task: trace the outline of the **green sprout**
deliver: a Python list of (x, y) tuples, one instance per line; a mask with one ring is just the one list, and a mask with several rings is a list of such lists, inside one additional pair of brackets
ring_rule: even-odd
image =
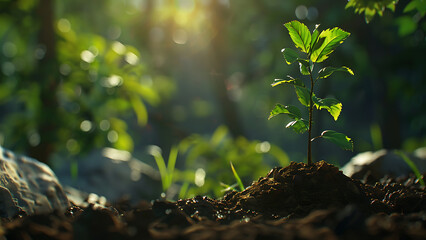
[(240, 177), (239, 176), (232, 163), (231, 161), (230, 163), (231, 169), (233, 173), (234, 177), (236, 180), (239, 187), (241, 191), (244, 191), (245, 188), (242, 182)]
[(170, 188), (173, 183), (173, 177), (175, 170), (175, 166), (178, 154), (178, 148), (174, 146), (171, 148), (167, 164), (167, 167), (165, 160), (162, 155), (161, 150), (158, 146), (150, 146), (148, 149), (148, 153), (153, 156), (155, 160), (160, 173), (163, 191), (165, 192)]
[(274, 87), (282, 84), (293, 85), (299, 101), (304, 106), (308, 108), (308, 120), (302, 117), (302, 113), (299, 108), (295, 106), (278, 104), (271, 111), (268, 120), (280, 114), (287, 114), (292, 120), (286, 127), (291, 128), (298, 133), (303, 133), (308, 132), (307, 151), (308, 164), (312, 164), (311, 147), (311, 142), (318, 138), (323, 138), (335, 144), (345, 150), (353, 150), (353, 143), (351, 139), (345, 135), (331, 130), (323, 131), (320, 136), (312, 138), (312, 120), (314, 107), (319, 110), (326, 109), (336, 122), (342, 110), (342, 103), (336, 99), (330, 98), (321, 99), (314, 94), (314, 89), (317, 83), (329, 77), (335, 72), (346, 72), (354, 76), (353, 71), (349, 68), (344, 66), (340, 67), (325, 67), (321, 69), (314, 75), (314, 68), (316, 63), (320, 63), (327, 60), (330, 54), (351, 34), (337, 27), (319, 32), (317, 24), (311, 34), (307, 26), (297, 21), (292, 21), (284, 24), (287, 29), (294, 44), (299, 51), (289, 48), (285, 48), (281, 51), (287, 64), (298, 62), (301, 74), (309, 77), (309, 82), (310, 88), (305, 87), (303, 80), (294, 78), (288, 75), (286, 79), (276, 79), (272, 85)]

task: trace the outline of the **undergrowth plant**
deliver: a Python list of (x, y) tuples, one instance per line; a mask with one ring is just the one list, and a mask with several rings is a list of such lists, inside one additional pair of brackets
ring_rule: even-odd
[(354, 75), (353, 71), (349, 68), (345, 66), (339, 67), (324, 67), (314, 74), (314, 70), (317, 63), (321, 63), (329, 58), (330, 54), (351, 34), (337, 27), (319, 32), (318, 28), (319, 24), (315, 26), (312, 34), (306, 26), (298, 21), (292, 21), (284, 24), (287, 29), (292, 40), (298, 51), (290, 48), (284, 48), (282, 51), (285, 61), (289, 65), (296, 62), (299, 64), (301, 74), (309, 78), (308, 87), (305, 85), (303, 80), (288, 75), (286, 79), (276, 79), (272, 85), (274, 87), (282, 84), (293, 85), (299, 101), (308, 111), (308, 120), (302, 117), (302, 112), (297, 106), (276, 104), (270, 113), (268, 120), (280, 114), (287, 114), (292, 120), (286, 127), (291, 128), (298, 133), (303, 133), (308, 132), (307, 147), (307, 158), (308, 164), (312, 164), (311, 149), (311, 142), (318, 138), (323, 138), (334, 143), (343, 149), (353, 151), (353, 143), (351, 139), (345, 135), (332, 130), (326, 130), (322, 132), (320, 136), (312, 138), (312, 121), (314, 108), (320, 110), (324, 109), (328, 111), (336, 122), (342, 110), (342, 103), (336, 99), (330, 98), (320, 98), (315, 95), (314, 90), (317, 84), (325, 79), (329, 78), (334, 72), (345, 72)]
[(419, 170), (415, 164), (404, 152), (400, 151), (394, 151), (394, 153), (400, 156), (411, 169), (415, 175), (421, 185), (422, 186), (426, 186), (424, 181), (422, 175)]
[(157, 165), (160, 175), (162, 184), (162, 188), (164, 192), (168, 192), (167, 191), (171, 186), (173, 184), (174, 180), (175, 167), (178, 154), (178, 148), (174, 146), (171, 148), (168, 160), (166, 166), (166, 162), (162, 155), (161, 150), (158, 146), (152, 146), (148, 147), (148, 153), (153, 156)]

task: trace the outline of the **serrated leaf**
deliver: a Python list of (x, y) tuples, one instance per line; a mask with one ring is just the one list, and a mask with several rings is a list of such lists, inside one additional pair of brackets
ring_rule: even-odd
[(310, 48), (311, 38), (311, 34), (308, 29), (307, 26), (295, 20), (296, 21), (292, 21), (285, 24), (284, 25), (288, 30), (290, 36), (296, 47), (302, 51), (303, 52), (308, 53)]
[(341, 112), (342, 108), (342, 103), (339, 101), (335, 99), (329, 98), (324, 99), (318, 98), (315, 96), (312, 97), (315, 107), (316, 105), (317, 109), (326, 109), (331, 115), (334, 118), (335, 122), (338, 118)]
[(318, 74), (318, 78), (323, 78), (323, 79), (327, 78), (335, 72), (339, 71), (342, 72), (346, 72), (352, 75), (354, 75), (354, 72), (349, 68), (345, 66), (341, 66), (343, 67), (334, 68), (336, 67), (326, 67), (319, 70)]
[(309, 107), (310, 103), (310, 94), (308, 89), (304, 87), (295, 86), (295, 90), (298, 98), (301, 104), (307, 107)]
[(285, 48), (280, 51), (284, 54), (283, 55), (285, 60), (288, 65), (292, 64), (293, 63), (298, 60), (298, 53), (294, 50), (289, 48)]
[(301, 118), (301, 113), (299, 109), (297, 107), (293, 106), (285, 106), (281, 104), (276, 104), (272, 111), (270, 113), (268, 120), (280, 114), (286, 114), (291, 118), (296, 120)]
[(286, 128), (291, 128), (297, 133), (303, 133), (307, 131), (308, 129), (308, 121), (307, 121), (303, 119), (299, 119), (289, 122), (286, 126)]
[(353, 151), (353, 142), (350, 138), (343, 134), (332, 130), (327, 130), (322, 132), (321, 137), (335, 144), (341, 148), (345, 150), (348, 150)]
[(302, 80), (298, 79), (296, 79), (288, 75), (287, 78), (289, 79), (276, 79), (273, 81), (275, 82), (270, 85), (273, 87), (274, 87), (281, 84), (290, 84), (304, 87), (305, 86)]
[(317, 47), (312, 53), (310, 57), (311, 61), (315, 63), (316, 62), (321, 62), (327, 59), (329, 55), (333, 52), (335, 48), (339, 46), (339, 45), (351, 34), (337, 27), (335, 27), (335, 28), (322, 31), (319, 36), (319, 40), (323, 40), (323, 41), (320, 46)]

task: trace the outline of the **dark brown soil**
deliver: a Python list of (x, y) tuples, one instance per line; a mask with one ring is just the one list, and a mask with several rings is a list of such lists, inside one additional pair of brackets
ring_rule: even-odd
[(204, 197), (196, 197), (175, 202), (157, 201), (152, 203), (142, 202), (136, 206), (131, 206), (124, 201), (108, 208), (81, 208), (77, 206), (70, 207), (65, 213), (56, 212), (51, 214), (27, 216), (23, 213), (12, 219), (2, 219), (0, 234), (8, 239), (195, 239), (372, 239), (426, 239), (426, 195), (425, 190), (414, 177), (396, 179), (386, 178), (377, 183), (365, 184), (347, 177), (335, 167), (325, 162), (319, 162), (313, 165), (308, 165), (301, 163), (291, 163), (287, 168), (273, 168), (268, 175), (260, 179), (242, 192), (229, 192), (220, 201)]

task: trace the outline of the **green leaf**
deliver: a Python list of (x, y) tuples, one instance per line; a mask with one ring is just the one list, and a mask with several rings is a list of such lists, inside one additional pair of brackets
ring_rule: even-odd
[[(364, 11), (365, 15), (365, 20), (367, 24), (373, 19), (377, 11), (375, 8), (371, 8), (367, 7)], [(382, 13), (380, 10), (379, 13)]]
[(312, 52), (316, 49), (316, 45), (318, 42), (320, 32), (318, 30), (318, 26), (319, 28), (320, 24), (316, 24), (311, 37), (311, 44), (310, 51)]
[(311, 38), (311, 34), (308, 29), (306, 25), (303, 24), (298, 21), (292, 21), (285, 24), (284, 25), (288, 30), (290, 36), (296, 47), (302, 51), (303, 52), (308, 53), (310, 48)]
[(303, 133), (307, 131), (308, 129), (308, 121), (307, 121), (303, 119), (299, 119), (289, 122), (286, 126), (286, 128), (291, 128), (297, 133)]
[(335, 28), (322, 31), (319, 36), (319, 39), (323, 40), (323, 41), (320, 46), (318, 46), (312, 53), (310, 57), (311, 61), (315, 63), (316, 62), (322, 62), (327, 59), (329, 55), (333, 52), (335, 48), (339, 46), (339, 45), (351, 34), (337, 27), (335, 27)]
[(280, 114), (287, 114), (290, 118), (295, 119), (300, 119), (301, 117), (301, 113), (299, 109), (297, 107), (293, 106), (285, 106), (281, 104), (276, 104), (272, 111), (270, 113), (270, 117), (269, 115), (268, 120)]
[(288, 75), (288, 76), (286, 77), (290, 79), (276, 79), (275, 78), (274, 83), (271, 84), (272, 87), (274, 87), (281, 84), (291, 84), (304, 87), (305, 86), (302, 80), (298, 79), (296, 79)]
[(310, 94), (308, 89), (304, 87), (295, 86), (295, 90), (298, 98), (301, 104), (307, 107), (309, 107), (310, 103)]
[(312, 97), (315, 107), (316, 105), (317, 109), (326, 109), (331, 115), (334, 118), (335, 122), (338, 118), (341, 112), (342, 108), (342, 103), (335, 99), (329, 98), (324, 99), (318, 98), (315, 96)]
[(136, 113), (137, 119), (138, 124), (142, 126), (146, 125), (148, 121), (148, 113), (145, 105), (140, 98), (135, 94), (133, 94), (129, 96), (129, 99), (135, 113)]
[(343, 66), (338, 68), (332, 67), (327, 67), (323, 68), (318, 72), (318, 76), (320, 79), (323, 78), (327, 78), (335, 72), (339, 71), (344, 72), (346, 72), (352, 75), (354, 75), (354, 72), (349, 68), (345, 66)]
[(417, 22), (414, 20), (409, 16), (402, 16), (395, 19), (395, 22), (398, 27), (398, 32), (399, 36), (406, 36), (416, 31), (417, 27)]
[(173, 181), (173, 175), (175, 171), (175, 166), (178, 154), (178, 149), (176, 146), (172, 146), (171, 150), (170, 151), (167, 166), (167, 170), (168, 174), (166, 180), (167, 178), (167, 186), (169, 187), (172, 185)]
[(386, 8), (390, 9), (392, 12), (395, 12), (395, 4), (393, 3), (391, 3), (387, 5)]
[(136, 81), (132, 81), (128, 80), (130, 81), (124, 81), (123, 85), (126, 89), (126, 91), (134, 93), (143, 97), (146, 101), (152, 105), (157, 105), (160, 101), (160, 97), (159, 97), (157, 92), (155, 92), (152, 88), (148, 87), (145, 86)]
[(412, 0), (412, 1), (408, 3), (406, 7), (405, 7), (403, 12), (405, 13), (415, 10), (417, 10), (423, 17), (426, 12), (426, 1), (422, 0)]
[(302, 59), (300, 59), (296, 60), (299, 62), (300, 70), (301, 74), (305, 75), (309, 75), (310, 74), (309, 70), (310, 66), (310, 62), (306, 60)]
[(298, 58), (298, 53), (294, 50), (289, 48), (285, 48), (280, 51), (284, 54), (283, 55), (285, 60), (288, 65), (289, 65), (295, 62)]
[(322, 132), (321, 137), (335, 144), (341, 148), (345, 150), (348, 150), (353, 151), (353, 142), (350, 138), (345, 135), (341, 133), (336, 132), (332, 130), (327, 130)]
[(409, 2), (406, 6), (403, 11), (403, 13), (406, 13), (412, 11), (417, 8), (417, 6), (418, 2), (414, 0), (410, 2)]

